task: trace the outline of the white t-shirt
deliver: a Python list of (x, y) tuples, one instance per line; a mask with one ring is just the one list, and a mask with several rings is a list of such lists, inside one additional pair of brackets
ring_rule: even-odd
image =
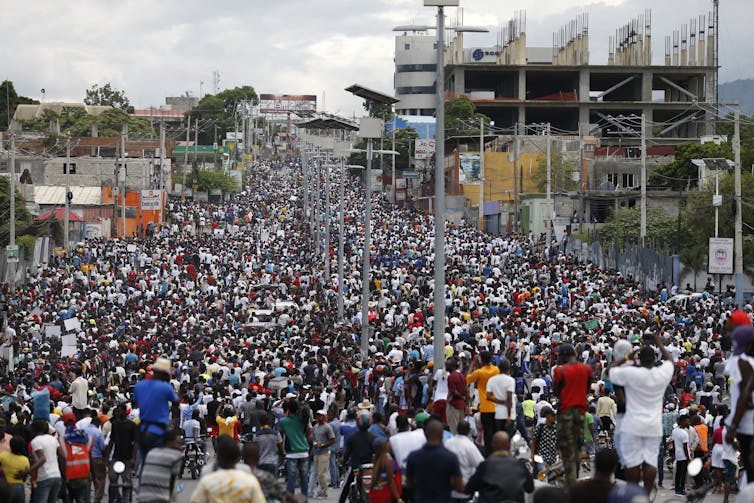
[(683, 444), (689, 444), (689, 434), (687, 430), (683, 428), (676, 427), (672, 432), (672, 437), (674, 442), (675, 454), (675, 460), (687, 460), (686, 451), (684, 448)]
[(390, 445), (396, 460), (400, 466), (402, 471), (405, 471), (408, 455), (413, 452), (422, 448), (426, 442), (426, 438), (423, 429), (418, 429), (412, 431), (402, 432), (392, 435), (389, 439)]
[(664, 392), (673, 375), (673, 364), (665, 360), (660, 366), (651, 368), (626, 366), (616, 367), (610, 370), (610, 378), (614, 385), (624, 386), (626, 398), (626, 410), (620, 432), (642, 437), (662, 437), (662, 416)]
[(58, 466), (58, 460), (57, 456), (58, 442), (53, 436), (46, 434), (36, 436), (31, 442), (32, 452), (42, 451), (45, 457), (45, 462), (38, 470), (38, 481), (61, 477), (61, 473)]
[(495, 404), (495, 419), (515, 419), (515, 405), (516, 401), (515, 388), (515, 381), (510, 375), (504, 374), (499, 374), (492, 377), (488, 380), (486, 389), (487, 393), (492, 393), (499, 400), (506, 400), (508, 392), (512, 392), (512, 411), (509, 412), (507, 406), (503, 404)]
[(447, 400), (448, 392), (448, 383), (447, 381), (449, 373), (446, 369), (438, 369), (435, 373), (433, 377), (434, 381), (434, 394), (433, 401), (443, 400)]

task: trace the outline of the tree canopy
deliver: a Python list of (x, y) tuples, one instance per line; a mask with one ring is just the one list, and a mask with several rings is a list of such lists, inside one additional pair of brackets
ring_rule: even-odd
[(692, 163), (692, 159), (711, 158), (723, 158), (732, 159), (733, 153), (729, 143), (723, 143), (719, 145), (712, 143), (698, 144), (700, 143), (680, 145), (676, 150), (674, 162), (658, 167), (647, 180), (648, 186), (669, 188), (675, 190), (684, 190), (698, 186), (698, 167)]
[(248, 85), (224, 90), (216, 95), (205, 95), (191, 111), (185, 114), (191, 117), (192, 122), (198, 119), (206, 125), (212, 126), (211, 133), (209, 126), (199, 132), (199, 144), (209, 144), (214, 142), (214, 126), (217, 126), (219, 133), (223, 135), (228, 131), (234, 131), (236, 122), (236, 114), (241, 103), (247, 101), (253, 103), (257, 101), (257, 93), (253, 87)]
[(130, 101), (123, 90), (114, 89), (109, 82), (103, 85), (94, 84), (87, 90), (84, 100), (84, 104), (91, 105), (110, 106), (128, 113), (133, 112), (133, 108), (130, 103)]
[(61, 134), (67, 136), (90, 136), (93, 122), (96, 120), (98, 124), (98, 135), (102, 137), (120, 137), (122, 130), (122, 124), (127, 121), (130, 137), (153, 138), (156, 133), (149, 120), (130, 116), (122, 110), (114, 108), (104, 111), (96, 117), (87, 114), (83, 108), (79, 108), (60, 114), (48, 109), (44, 110), (40, 117), (22, 123), (22, 127), (27, 130), (38, 131), (49, 131), (50, 120), (59, 120)]
[(483, 119), (485, 124), (489, 125), (491, 119), (483, 114), (476, 112), (476, 107), (469, 97), (464, 95), (453, 99), (447, 102), (445, 106), (445, 126), (446, 136), (454, 136), (477, 135), (480, 133), (479, 126), (480, 119)]
[[(600, 228), (599, 235), (604, 244), (610, 246), (615, 239), (622, 248), (628, 243), (638, 243), (640, 239), (640, 207), (622, 209), (615, 211), (609, 216), (604, 225)], [(647, 208), (647, 245), (662, 251), (669, 252), (673, 250), (673, 246), (677, 238), (677, 219), (669, 215), (661, 209), (653, 208)]]
[[(551, 152), (551, 189), (553, 193), (574, 191), (579, 188), (579, 181), (574, 181), (572, 176), (573, 166), (559, 153)], [(539, 161), (534, 172), (532, 174), (532, 180), (536, 183), (537, 189), (541, 192), (546, 192), (547, 184), (547, 162), (546, 157), (542, 157)]]
[(12, 119), (16, 109), (19, 104), (38, 104), (38, 101), (24, 96), (19, 96), (14, 87), (13, 82), (6, 80), (0, 83), (0, 129), (8, 129), (9, 123), (9, 119)]

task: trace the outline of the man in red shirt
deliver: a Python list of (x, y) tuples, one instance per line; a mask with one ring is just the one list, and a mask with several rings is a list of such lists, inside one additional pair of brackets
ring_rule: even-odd
[(453, 436), (457, 433), (457, 426), (464, 418), (467, 405), (466, 399), (468, 387), (467, 386), (465, 376), (457, 370), (457, 359), (451, 358), (446, 363), (446, 368), (449, 373), (447, 380), (448, 392), (446, 415), (447, 423)]
[(558, 445), (563, 463), (566, 481), (570, 487), (577, 481), (580, 464), (580, 453), (584, 438), (584, 414), (587, 409), (587, 397), (592, 376), (592, 371), (590, 367), (577, 361), (575, 348), (570, 344), (563, 344), (558, 347), (558, 352), (561, 365), (554, 369), (553, 384), (553, 391), (560, 399), (557, 431), (558, 435)]

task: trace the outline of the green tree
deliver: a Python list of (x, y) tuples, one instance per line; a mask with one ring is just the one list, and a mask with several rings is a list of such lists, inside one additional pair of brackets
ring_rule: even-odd
[[(709, 184), (703, 191), (695, 192), (688, 202), (687, 207), (683, 215), (683, 227), (681, 249), (681, 255), (684, 262), (691, 270), (702, 271), (708, 254), (708, 244), (709, 238), (714, 236), (714, 208), (712, 204), (712, 196), (714, 192), (714, 184)], [(742, 171), (742, 217), (744, 225), (744, 237), (743, 246), (745, 267), (750, 271), (754, 266), (754, 236), (751, 230), (754, 225), (754, 178), (748, 171)], [(723, 198), (723, 204), (719, 208), (719, 237), (734, 237), (735, 208), (734, 201), (734, 177), (732, 173), (726, 173), (720, 177), (720, 193)]]
[(395, 150), (400, 153), (396, 157), (396, 169), (401, 171), (410, 169), (410, 158), (415, 145), (415, 141), (418, 137), (418, 133), (412, 127), (407, 127), (403, 129), (396, 129), (395, 136)]
[(712, 143), (696, 144), (680, 145), (676, 150), (674, 161), (657, 168), (648, 179), (648, 186), (668, 188), (675, 190), (682, 190), (698, 186), (698, 168), (693, 164), (692, 159), (711, 158), (725, 158), (732, 159), (733, 154), (730, 143), (723, 143), (719, 145)]
[[(742, 115), (740, 123), (741, 153), (741, 162), (743, 170), (749, 170), (754, 163), (754, 117), (746, 116)], [(718, 133), (727, 136), (732, 145), (734, 129), (733, 116), (731, 113), (725, 120), (718, 123)]]
[(186, 113), (187, 119), (190, 115), (193, 125), (197, 118), (200, 123), (199, 144), (210, 144), (214, 142), (214, 129), (216, 125), (218, 132), (222, 138), (226, 132), (235, 130), (238, 114), (244, 102), (255, 103), (258, 99), (257, 94), (252, 86), (243, 86), (225, 90), (215, 95), (205, 95), (192, 110)]
[[(619, 246), (623, 247), (628, 244), (637, 244), (640, 239), (640, 208), (636, 207), (613, 211), (599, 231), (599, 237), (605, 246), (611, 246), (613, 242), (617, 240)], [(646, 244), (656, 249), (667, 252), (671, 251), (677, 238), (677, 219), (657, 208), (647, 208), (647, 225)]]
[(196, 178), (199, 190), (204, 191), (208, 191), (211, 189), (220, 189), (227, 193), (238, 193), (240, 189), (235, 179), (219, 170), (198, 170), (187, 177), (187, 184), (190, 188)]
[(370, 100), (365, 100), (363, 103), (363, 107), (367, 112), (369, 117), (382, 119), (384, 122), (388, 122), (392, 115), (392, 105)]
[[(553, 193), (558, 192), (565, 192), (578, 190), (579, 182), (573, 180), (572, 172), (574, 166), (566, 160), (560, 153), (551, 153), (551, 190)], [(547, 186), (547, 162), (546, 157), (542, 157), (539, 161), (534, 172), (532, 174), (532, 178), (540, 192), (546, 192)]]
[(133, 109), (128, 98), (123, 90), (114, 89), (109, 82), (103, 85), (94, 84), (86, 91), (86, 95), (83, 102), (88, 105), (110, 106), (128, 113), (132, 113)]
[(11, 81), (5, 80), (0, 85), (0, 129), (7, 130), (9, 126), (9, 119), (12, 119), (19, 104), (38, 104), (39, 102), (30, 98), (18, 95)]
[[(9, 243), (10, 231), (10, 183), (8, 177), (0, 177), (0, 243), (3, 247)], [(23, 235), (23, 230), (32, 222), (31, 214), (26, 208), (25, 201), (22, 195), (17, 190), (15, 196), (16, 230), (17, 236)]]
[(476, 112), (476, 107), (469, 97), (464, 95), (453, 99), (449, 101), (445, 104), (445, 126), (446, 136), (455, 136), (480, 135), (479, 125), (480, 119), (483, 119), (485, 124), (489, 125), (490, 119), (486, 115)]

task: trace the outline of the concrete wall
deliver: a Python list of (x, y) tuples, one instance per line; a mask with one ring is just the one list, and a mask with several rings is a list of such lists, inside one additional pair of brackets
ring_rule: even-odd
[[(116, 160), (111, 158), (99, 158), (77, 157), (70, 160), (76, 163), (76, 174), (69, 175), (69, 185), (74, 186), (92, 186), (113, 185), (116, 181), (115, 176)], [(125, 162), (126, 166), (126, 186), (131, 189), (141, 189), (150, 188), (150, 176), (157, 172), (151, 159), (139, 158), (127, 158)], [(51, 185), (64, 186), (66, 177), (63, 171), (63, 164), (67, 162), (65, 158), (54, 158), (42, 163), (34, 162), (32, 168), (32, 179), (36, 185)], [(170, 181), (166, 175), (165, 181), (166, 188), (170, 186)], [(169, 175), (169, 163), (166, 167), (167, 175)]]

